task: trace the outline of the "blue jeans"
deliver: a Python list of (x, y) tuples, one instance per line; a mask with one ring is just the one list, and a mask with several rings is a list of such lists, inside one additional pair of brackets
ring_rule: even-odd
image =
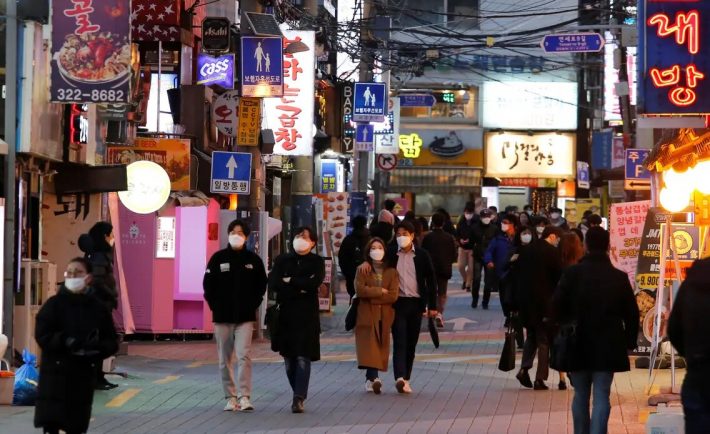
[[(575, 434), (607, 434), (608, 422), (611, 407), (610, 402), (610, 392), (614, 376), (614, 372), (600, 371), (578, 371), (568, 373), (575, 392), (572, 407), (574, 431)], [(594, 405), (592, 411), (590, 420), (590, 396), (593, 394)]]
[(286, 371), (289, 382), (294, 396), (306, 400), (309, 384), (311, 365), (311, 359), (304, 357), (294, 357), (292, 358), (284, 358)]

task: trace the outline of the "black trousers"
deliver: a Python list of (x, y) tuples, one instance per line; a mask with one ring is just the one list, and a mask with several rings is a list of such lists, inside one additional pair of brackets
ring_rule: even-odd
[(393, 347), (393, 371), (395, 379), (402, 377), (406, 380), (410, 380), (417, 345), (421, 328), (422, 316), (421, 300), (419, 298), (403, 297), (400, 296), (394, 305), (395, 313), (394, 323), (392, 327)]
[(450, 278), (442, 277), (437, 275), (437, 286), (438, 290), (437, 295), (437, 310), (443, 315), (445, 308), (447, 297), (447, 293), (448, 283)]
[(536, 353), (537, 353), (538, 362), (535, 379), (544, 381), (548, 379), (549, 372), (550, 338), (548, 329), (543, 323), (532, 327), (526, 327), (527, 334), (524, 345), (521, 368), (526, 370), (532, 368)]
[(497, 291), (498, 279), (494, 270), (484, 269), (482, 261), (474, 260), (474, 277), (473, 286), (471, 290), (472, 296), (472, 304), (477, 306), (479, 301), (481, 280), (483, 279), (484, 285), (482, 305), (487, 307), (489, 303), (492, 290), (493, 291)]

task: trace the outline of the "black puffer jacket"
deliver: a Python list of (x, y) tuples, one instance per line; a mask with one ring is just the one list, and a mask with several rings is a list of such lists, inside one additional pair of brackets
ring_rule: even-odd
[(92, 281), (93, 293), (96, 298), (110, 310), (115, 310), (118, 306), (118, 292), (113, 268), (114, 262), (113, 248), (105, 240), (101, 234), (85, 234), (80, 236), (78, 244), (80, 248), (85, 254), (85, 258), (91, 263), (92, 269)]
[(686, 358), (688, 366), (688, 374), (707, 383), (710, 379), (709, 371), (710, 365), (710, 323), (707, 316), (710, 311), (710, 259), (696, 260), (688, 271), (686, 279), (682, 284), (679, 289), (668, 324), (668, 334), (672, 343), (681, 355)]

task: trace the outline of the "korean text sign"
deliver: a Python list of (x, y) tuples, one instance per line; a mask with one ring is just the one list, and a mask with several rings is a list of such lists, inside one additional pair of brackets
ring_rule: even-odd
[(274, 97), (283, 95), (284, 69), (282, 46), (282, 38), (276, 37), (261, 37), (243, 36), (241, 42), (241, 76), (242, 96), (253, 97)]
[(487, 133), (485, 139), (485, 168), (486, 176), (502, 178), (518, 178), (522, 177), (543, 178), (573, 178), (575, 174), (576, 163), (575, 152), (575, 134), (566, 133), (560, 134), (554, 133), (529, 135), (522, 133)]
[(284, 90), (282, 98), (264, 98), (264, 119), (263, 128), (273, 130), (275, 139), (274, 154), (281, 155), (292, 155), (311, 156), (313, 151), (314, 85), (315, 59), (315, 33), (311, 31), (297, 31), (289, 30), (284, 32), (284, 48), (295, 42), (300, 41), (308, 47), (307, 51), (291, 54), (284, 54), (283, 68), (284, 72)]
[(710, 1), (669, 0), (647, 0), (639, 3), (640, 61), (640, 73), (641, 93), (639, 101), (639, 112), (650, 114), (677, 113), (701, 113), (710, 112), (710, 49), (703, 44), (710, 39)]
[(618, 203), (611, 205), (610, 210), (609, 232), (610, 234), (610, 259), (615, 267), (627, 273), (631, 285), (634, 286), (640, 248), (646, 216), (650, 207), (650, 201), (639, 201), (637, 202)]
[(53, 0), (52, 5), (52, 63), (50, 93), (52, 102), (81, 103), (125, 103), (129, 101), (129, 89), (131, 73), (130, 14), (129, 0), (114, 0), (109, 7), (98, 0)]

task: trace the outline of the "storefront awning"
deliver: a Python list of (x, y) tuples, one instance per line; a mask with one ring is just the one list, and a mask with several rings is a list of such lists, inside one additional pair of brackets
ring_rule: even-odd
[(406, 193), (404, 192), (419, 193), (457, 194), (466, 193), (470, 193), (473, 188), (481, 186), (482, 178), (482, 170), (473, 168), (397, 168), (390, 176), (390, 184), (388, 192), (395, 193)]

